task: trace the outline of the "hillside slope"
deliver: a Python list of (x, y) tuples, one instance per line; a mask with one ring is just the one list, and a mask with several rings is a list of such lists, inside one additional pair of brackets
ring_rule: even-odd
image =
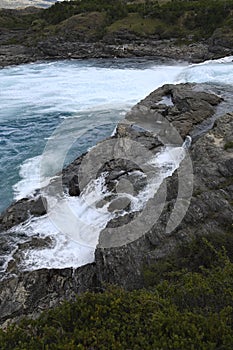
[(192, 61), (199, 61), (210, 58), (215, 58), (232, 54), (233, 30), (232, 14), (233, 8), (233, 0), (227, 0), (205, 1), (207, 0), (188, 1), (156, 2), (152, 1), (140, 2), (109, 1), (81, 0), (83, 1), (59, 2), (47, 9), (40, 10), (33, 8), (18, 11), (2, 9), (0, 13), (0, 65), (4, 66), (13, 63), (19, 63), (43, 59), (102, 57), (133, 57), (154, 56)]

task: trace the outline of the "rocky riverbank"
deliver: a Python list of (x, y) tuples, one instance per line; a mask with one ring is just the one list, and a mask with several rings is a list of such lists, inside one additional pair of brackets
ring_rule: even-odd
[[(102, 12), (90, 11), (86, 14), (80, 13), (76, 15), (72, 15), (72, 8), (65, 8), (70, 5), (64, 3), (65, 9), (71, 11), (71, 15), (67, 19), (63, 13), (62, 3), (60, 11), (56, 12), (56, 7), (51, 7), (51, 14), (40, 9), (32, 7), (19, 10), (12, 10), (0, 9), (0, 67), (33, 62), (40, 60), (76, 59), (99, 58), (129, 58), (136, 57), (164, 60), (180, 60), (195, 63), (210, 59), (218, 58), (233, 54), (232, 45), (233, 36), (230, 28), (218, 28), (207, 38), (200, 36), (196, 41), (186, 27), (182, 33), (172, 27), (170, 35), (166, 33), (167, 27), (166, 23), (158, 24), (155, 19), (148, 19), (138, 14), (133, 13), (122, 19), (112, 23)], [(59, 18), (53, 19), (52, 15)]]
[[(144, 217), (143, 211), (132, 214), (128, 209), (129, 205), (125, 198), (117, 199), (117, 186), (130, 193), (138, 192), (145, 186), (150, 174), (150, 169), (144, 169), (147, 178), (138, 175), (143, 172), (140, 166), (141, 156), (146, 158), (148, 154), (156, 155), (160, 152), (164, 144), (181, 146), (186, 136), (191, 135), (200, 124), (214, 115), (219, 104), (223, 103), (220, 97), (205, 90), (203, 86), (194, 84), (183, 84), (179, 85), (166, 85), (156, 90), (132, 109), (118, 126), (115, 135), (110, 139), (116, 147), (116, 141), (132, 161), (114, 157), (104, 163), (100, 171), (107, 173), (106, 185), (112, 194), (109, 200), (109, 211), (125, 211), (124, 215), (110, 221), (100, 235), (99, 244), (95, 252), (95, 262), (76, 269), (45, 269), (27, 272), (20, 271), (20, 264), (25, 252), (30, 249), (49, 247), (53, 242), (42, 242), (36, 237), (27, 238), (16, 250), (7, 270), (11, 275), (0, 283), (0, 323), (5, 325), (24, 316), (36, 317), (43, 310), (59, 304), (62, 300), (75, 298), (75, 294), (88, 290), (100, 290), (107, 283), (117, 284), (129, 289), (139, 288), (144, 286), (143, 271), (144, 266), (153, 264), (171, 252), (178, 244), (189, 240), (195, 235), (206, 236), (216, 233), (232, 232), (233, 218), (232, 200), (233, 196), (233, 150), (232, 146), (233, 124), (233, 113), (227, 113), (216, 120), (212, 129), (196, 138), (187, 155), (180, 164), (180, 169), (167, 179), (167, 195), (164, 181), (161, 185), (155, 202), (149, 199), (149, 215)], [(2, 249), (10, 254), (9, 241), (14, 235), (8, 236), (4, 231), (26, 220), (31, 215), (44, 215), (46, 210), (37, 192), (37, 197), (14, 203), (0, 218)], [(82, 178), (82, 169), (83, 157), (80, 157), (63, 171), (63, 186), (68, 189), (71, 196), (78, 196), (82, 190), (78, 175)], [(92, 163), (88, 173), (83, 174), (85, 182), (93, 177), (98, 164)], [(94, 162), (98, 161), (97, 153), (103, 151), (101, 143), (94, 149), (95, 157), (89, 158)], [(156, 220), (153, 216), (162, 200), (165, 200), (160, 215)], [(137, 227), (129, 228), (139, 217)], [(143, 232), (149, 221), (151, 226)], [(190, 185), (193, 185), (193, 189), (190, 197)], [(170, 224), (172, 229), (168, 229), (168, 221)], [(179, 222), (180, 215), (183, 220)]]
[[(184, 61), (194, 63), (201, 62), (205, 60), (223, 57), (232, 54), (232, 49), (223, 47), (213, 47), (203, 42), (181, 45), (177, 45), (174, 40), (144, 40), (130, 41), (122, 39), (118, 44), (114, 44), (114, 40), (100, 41), (95, 43), (91, 42), (65, 41), (54, 38), (39, 42), (36, 46), (31, 46), (20, 44), (1, 45), (1, 31), (0, 34), (0, 67), (5, 67), (11, 65), (15, 65), (44, 60), (77, 59), (102, 58), (144, 58), (168, 62), (169, 61)], [(13, 35), (14, 37), (16, 33), (6, 34), (6, 37)]]

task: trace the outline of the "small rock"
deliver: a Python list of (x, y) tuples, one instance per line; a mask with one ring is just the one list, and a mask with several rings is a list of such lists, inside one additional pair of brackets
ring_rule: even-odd
[(108, 207), (108, 211), (110, 212), (123, 211), (123, 210), (127, 211), (129, 209), (130, 205), (131, 202), (129, 198), (125, 197), (119, 197), (121, 198), (114, 199), (110, 204)]

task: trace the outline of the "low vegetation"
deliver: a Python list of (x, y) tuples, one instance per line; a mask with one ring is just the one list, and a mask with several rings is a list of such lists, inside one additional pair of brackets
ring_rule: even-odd
[[(96, 29), (97, 33), (87, 33), (89, 39), (103, 38), (106, 34), (113, 33), (123, 30), (133, 32), (137, 35), (142, 36), (156, 35), (158, 39), (176, 38), (178, 42), (185, 40), (194, 41), (208, 38), (214, 33), (216, 29), (222, 28), (226, 33), (226, 27), (231, 34), (233, 30), (232, 10), (233, 12), (233, 0), (181, 0), (163, 1), (147, 0), (143, 1), (103, 0), (74, 0), (69, 2), (65, 1), (56, 3), (48, 9), (31, 11), (0, 10), (0, 28), (17, 29), (23, 29), (28, 31), (26, 35), (34, 35), (43, 37), (58, 32), (61, 25), (64, 27), (67, 19), (82, 14), (87, 20), (85, 24), (82, 20), (82, 33), (79, 35), (83, 35), (83, 28), (88, 32), (88, 24), (90, 24), (87, 14), (94, 12), (100, 14), (105, 18), (104, 23), (101, 23), (101, 31), (98, 25)], [(32, 28), (35, 33), (30, 33)], [(78, 26), (76, 29), (78, 33)]]
[(233, 345), (233, 243), (232, 231), (223, 235), (213, 234), (208, 240), (204, 238), (196, 238), (190, 243), (182, 245), (177, 251), (167, 258), (152, 266), (145, 267), (145, 288), (141, 290), (128, 292), (116, 287), (108, 287), (103, 293), (86, 293), (77, 297), (76, 301), (72, 303), (65, 302), (59, 307), (41, 315), (39, 319), (34, 321), (24, 320), (18, 325), (12, 326), (6, 331), (0, 331), (0, 348), (5, 350), (10, 349), (20, 350), (53, 349), (83, 349), (148, 350), (155, 349), (174, 350), (201, 349), (205, 350), (216, 349), (231, 350)]
[(233, 141), (231, 141), (227, 142), (224, 146), (225, 151), (226, 150), (231, 149), (233, 148)]

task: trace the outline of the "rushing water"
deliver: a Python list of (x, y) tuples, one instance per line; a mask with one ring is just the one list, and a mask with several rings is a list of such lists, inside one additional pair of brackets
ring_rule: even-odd
[[(14, 198), (18, 199), (27, 196), (39, 185), (39, 168), (42, 152), (51, 135), (58, 125), (66, 118), (76, 121), (75, 128), (81, 132), (82, 128), (89, 129), (74, 145), (68, 154), (65, 163), (69, 162), (95, 144), (99, 140), (111, 134), (116, 124), (124, 115), (129, 108), (157, 87), (166, 83), (189, 82), (198, 82), (212, 84), (214, 92), (223, 91), (225, 85), (226, 97), (233, 82), (233, 68), (232, 57), (220, 60), (194, 65), (183, 64), (163, 65), (151, 62), (130, 60), (74, 61), (64, 61), (48, 63), (37, 63), (7, 68), (0, 70), (0, 144), (1, 148), (0, 169), (0, 211), (4, 210)], [(26, 232), (29, 236), (39, 229), (41, 236), (49, 235), (55, 237), (57, 243), (53, 249), (41, 250), (29, 252), (26, 258), (27, 264), (30, 268), (48, 267), (78, 266), (93, 260), (93, 249), (98, 239), (98, 229), (95, 236), (90, 238), (91, 244), (86, 241), (82, 245), (78, 245), (63, 234), (47, 219), (33, 219), (26, 225), (17, 227), (14, 232)], [(106, 220), (98, 219), (95, 214), (86, 211), (85, 215), (87, 221), (92, 219), (99, 222), (99, 231), (106, 225)], [(181, 159), (179, 155), (168, 162), (170, 166), (168, 173), (174, 170), (178, 166), (177, 159)], [(95, 200), (102, 198), (104, 190), (98, 183)], [(82, 206), (78, 199), (69, 200), (72, 206)], [(91, 124), (96, 124), (96, 119), (101, 121), (98, 126), (92, 129)], [(102, 218), (110, 214), (102, 212)], [(160, 160), (154, 160), (157, 167)], [(80, 207), (83, 213), (86, 208)], [(153, 186), (155, 192), (156, 188), (154, 181)], [(161, 177), (155, 181), (159, 183)]]
[[(92, 146), (100, 139), (110, 134), (125, 111), (155, 88), (164, 83), (175, 81), (178, 74), (182, 72), (183, 66), (147, 66), (143, 63), (137, 64), (127, 62), (126, 69), (123, 64), (115, 64), (108, 61), (99, 65), (94, 61), (83, 61), (67, 62), (60, 62), (33, 64), (4, 69), (0, 71), (0, 143), (1, 147), (0, 174), (1, 181), (0, 186), (1, 199), (0, 206), (0, 212), (12, 201), (13, 196), (12, 187), (18, 199), (30, 192), (35, 184), (36, 173), (38, 168), (38, 157), (42, 152), (48, 138), (63, 119), (69, 117), (77, 118), (77, 128), (78, 120), (85, 119), (89, 126), (96, 118), (105, 116), (107, 126), (100, 125), (97, 130), (87, 135), (79, 144), (77, 153), (69, 155), (68, 161)], [(27, 181), (17, 184), (21, 177)]]

